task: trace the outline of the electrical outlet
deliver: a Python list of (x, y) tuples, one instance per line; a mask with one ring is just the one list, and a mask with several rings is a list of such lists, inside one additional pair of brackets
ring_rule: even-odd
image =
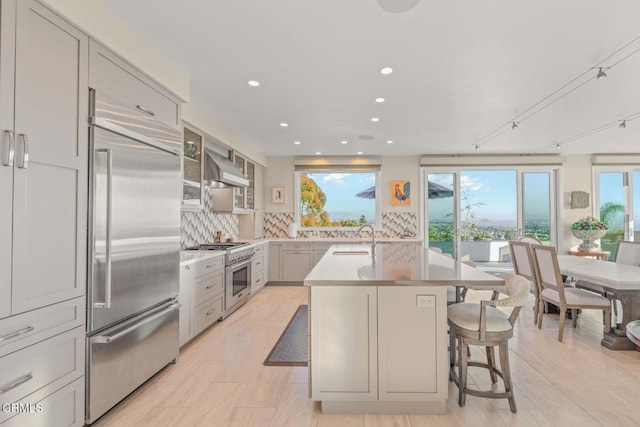
[(435, 306), (435, 296), (433, 295), (417, 295), (417, 307), (422, 308), (434, 308)]

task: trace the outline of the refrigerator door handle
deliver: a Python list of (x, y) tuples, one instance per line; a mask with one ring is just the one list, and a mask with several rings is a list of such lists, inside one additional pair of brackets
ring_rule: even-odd
[(29, 143), (28, 136), (25, 134), (18, 134), (22, 141), (21, 162), (21, 163), (18, 167), (18, 168), (23, 169), (27, 169), (29, 160)]
[(14, 145), (15, 147), (15, 136), (13, 130), (4, 130), (4, 132), (8, 137), (8, 141), (7, 148), (3, 150), (3, 156), (2, 165), (5, 166), (11, 167), (13, 166), (15, 150)]
[(112, 248), (111, 244), (112, 226), (112, 193), (113, 158), (111, 149), (97, 149), (96, 153), (105, 153), (107, 157), (106, 170), (106, 208), (105, 255), (105, 299), (103, 303), (94, 303), (94, 307), (99, 308), (110, 308), (112, 304), (112, 285), (111, 281), (112, 271)]
[(138, 329), (142, 326), (158, 318), (163, 316), (172, 311), (179, 308), (182, 305), (178, 303), (173, 303), (164, 309), (156, 312), (144, 318), (130, 326), (112, 335), (103, 335), (97, 336), (92, 339), (92, 342), (98, 344), (108, 344), (113, 342), (125, 336)]

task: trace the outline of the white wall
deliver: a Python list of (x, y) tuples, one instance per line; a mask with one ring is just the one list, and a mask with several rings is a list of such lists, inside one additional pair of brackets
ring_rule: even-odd
[[(572, 223), (581, 218), (590, 215), (600, 215), (594, 211), (594, 192), (592, 176), (591, 155), (574, 155), (566, 157), (567, 161), (562, 169), (562, 217), (559, 226), (561, 231), (560, 236), (562, 245), (558, 244), (559, 250), (568, 250), (572, 247), (581, 243), (581, 241), (573, 236), (569, 228)], [(571, 209), (571, 191), (583, 191), (589, 193), (589, 207), (582, 209)]]

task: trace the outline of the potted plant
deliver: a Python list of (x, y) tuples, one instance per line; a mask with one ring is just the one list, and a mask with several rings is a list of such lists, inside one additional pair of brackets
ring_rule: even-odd
[(607, 227), (605, 223), (592, 216), (587, 216), (571, 224), (570, 228), (575, 237), (583, 240), (583, 243), (578, 246), (578, 250), (584, 252), (588, 252), (597, 248), (597, 244), (593, 242), (603, 237), (606, 233)]

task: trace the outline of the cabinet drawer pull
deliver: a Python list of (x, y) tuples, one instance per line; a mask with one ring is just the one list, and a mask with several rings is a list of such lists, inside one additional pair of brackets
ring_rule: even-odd
[(261, 278), (259, 279), (258, 280), (257, 278), (256, 283), (260, 283), (261, 282)]
[(216, 313), (217, 310), (213, 309), (215, 310), (213, 310), (206, 312), (206, 316), (210, 316), (212, 314)]
[(155, 113), (151, 110), (144, 106), (140, 105), (136, 105), (136, 108), (150, 115), (151, 116), (155, 116)]
[(0, 337), (0, 342), (8, 340), (16, 337), (23, 334), (30, 332), (34, 330), (34, 326), (29, 326), (22, 329), (8, 334)]
[(4, 131), (8, 136), (8, 144), (6, 150), (3, 150), (2, 160), (2, 164), (9, 167), (13, 166), (14, 157), (15, 153), (15, 135), (13, 131), (9, 130)]
[(33, 378), (33, 376), (31, 372), (18, 378), (0, 387), (0, 395), (5, 393), (25, 383)]
[(217, 266), (217, 264), (212, 264), (214, 265), (207, 265), (204, 267), (209, 268), (213, 268)]
[(257, 264), (255, 265), (259, 265), (262, 263), (259, 261), (255, 263)]
[(214, 287), (216, 285), (210, 285), (206, 286), (206, 289), (210, 289)]

